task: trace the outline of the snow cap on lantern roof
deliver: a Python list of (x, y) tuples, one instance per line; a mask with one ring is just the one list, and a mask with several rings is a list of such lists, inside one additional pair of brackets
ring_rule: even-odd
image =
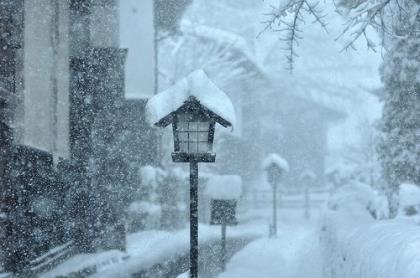
[(240, 176), (234, 175), (214, 175), (209, 178), (205, 189), (204, 194), (212, 199), (219, 200), (236, 200), (240, 198), (242, 191), (242, 180)]
[(316, 179), (316, 175), (312, 170), (308, 169), (307, 169), (303, 171), (300, 176), (301, 180), (303, 178)]
[(263, 169), (267, 170), (272, 164), (276, 165), (283, 170), (287, 172), (289, 171), (289, 166), (287, 161), (279, 155), (274, 153), (270, 153), (263, 162)]
[(232, 103), (227, 95), (221, 90), (211, 81), (203, 70), (200, 69), (193, 72), (186, 77), (180, 80), (175, 84), (162, 92), (152, 97), (148, 102), (146, 106), (146, 113), (149, 124), (164, 127), (173, 122), (173, 114), (188, 101), (194, 99), (219, 123), (225, 127), (231, 126), (235, 126), (236, 122), (235, 112)]

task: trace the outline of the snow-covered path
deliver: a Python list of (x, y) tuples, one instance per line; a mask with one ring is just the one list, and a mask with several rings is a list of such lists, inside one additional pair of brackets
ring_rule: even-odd
[(284, 222), (280, 222), (280, 228), (277, 238), (264, 238), (258, 239), (252, 242), (239, 252), (233, 256), (227, 265), (227, 271), (217, 276), (220, 278), (246, 278), (250, 277), (269, 278), (275, 278), (279, 277), (284, 278), (299, 278), (303, 277), (322, 278), (322, 265), (320, 251), (318, 244), (319, 240), (313, 222), (307, 222), (301, 221), (297, 223), (288, 221)]
[[(200, 225), (199, 232), (199, 263), (200, 277), (218, 277), (222, 278), (251, 277), (268, 278), (272, 277), (291, 278), (309, 277), (314, 278), (322, 278), (318, 240), (315, 225), (315, 216), (310, 220), (303, 219), (303, 208), (279, 209), (278, 238), (268, 238), (268, 225), (271, 219), (271, 209), (267, 207), (258, 209), (251, 209), (241, 216), (239, 226), (228, 227), (227, 238), (228, 264), (224, 273), (220, 273), (220, 226)], [(188, 269), (189, 254), (188, 229), (174, 232), (156, 231), (145, 231), (129, 235), (127, 242), (127, 254), (115, 250), (94, 254), (81, 254), (74, 257), (42, 276), (46, 278), (75, 273), (84, 273), (87, 269), (92, 277), (172, 277), (181, 273)]]

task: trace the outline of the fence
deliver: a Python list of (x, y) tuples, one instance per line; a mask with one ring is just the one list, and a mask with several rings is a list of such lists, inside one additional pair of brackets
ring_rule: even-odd
[[(297, 191), (293, 192), (280, 192), (279, 197), (278, 208), (304, 208), (305, 204), (305, 196), (304, 191)], [(255, 208), (261, 208), (272, 205), (273, 192), (268, 189), (266, 190), (260, 190), (252, 192), (248, 198), (247, 203), (252, 205)], [(309, 191), (309, 203), (312, 208), (317, 208), (321, 206), (325, 201), (328, 197), (329, 193), (329, 189), (325, 188), (318, 189)]]

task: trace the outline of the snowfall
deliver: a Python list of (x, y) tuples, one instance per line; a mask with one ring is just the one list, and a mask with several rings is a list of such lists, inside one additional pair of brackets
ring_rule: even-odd
[[(268, 237), (268, 227), (270, 223), (271, 207), (269, 203), (238, 211), (239, 225), (227, 227), (227, 251), (228, 261), (224, 272), (220, 266), (220, 226), (211, 226), (201, 223), (199, 227), (200, 265), (200, 277), (238, 278), (273, 277), (295, 278), (299, 277), (328, 278), (338, 277), (343, 278), (412, 278), (419, 277), (420, 269), (420, 230), (418, 217), (405, 216), (404, 209), (419, 203), (420, 191), (414, 184), (403, 184), (401, 188), (400, 200), (401, 210), (398, 217), (392, 220), (380, 220), (386, 215), (384, 197), (375, 192), (370, 186), (357, 182), (350, 182), (335, 190), (312, 192), (310, 205), (311, 211), (310, 219), (304, 218), (304, 201), (301, 195), (283, 195), (278, 206), (278, 235), (273, 237)], [(88, 255), (84, 254), (75, 256), (40, 277), (78, 277), (84, 273), (96, 277), (147, 277), (188, 277), (189, 232), (188, 228), (172, 232), (155, 230), (138, 232), (128, 235), (127, 252), (111, 251)], [(240, 180), (233, 176), (226, 178), (240, 185)], [(226, 190), (226, 195), (233, 196), (239, 192)], [(215, 178), (213, 184), (223, 179)]]
[[(180, 24), (180, 34), (186, 34), (185, 38), (167, 40), (156, 55), (161, 67), (158, 72), (161, 91), (148, 100), (145, 110), (149, 125), (162, 127), (171, 121), (159, 122), (169, 117), (187, 101), (193, 98), (217, 116), (226, 120), (225, 125), (236, 129), (230, 135), (235, 143), (239, 136), (257, 144), (247, 144), (263, 154), (272, 152), (270, 148), (289, 136), (280, 122), (271, 120), (273, 109), (276, 117), (288, 117), (276, 109), (301, 103), (309, 106), (326, 107), (325, 111), (350, 114), (344, 125), (333, 125), (326, 139), (329, 149), (315, 151), (325, 152), (325, 157), (339, 148), (347, 155), (346, 143), (359, 143), (350, 134), (357, 132), (358, 117), (372, 111), (372, 123), (381, 108), (376, 98), (366, 94), (383, 88), (377, 73), (381, 53), (368, 55), (362, 50), (339, 55), (343, 42), (337, 43), (317, 27), (305, 27), (305, 41), (298, 53), (302, 58), (296, 60), (294, 75), (290, 75), (280, 66), (284, 58), (278, 37), (266, 35), (256, 39), (261, 27), (263, 9), (253, 10), (239, 1), (224, 1), (235, 3), (217, 10), (220, 14), (209, 12), (210, 0), (195, 1)], [(272, 234), (273, 219), (272, 188), (266, 184), (265, 193), (258, 202), (253, 192), (260, 184), (250, 189), (242, 186), (250, 182), (237, 175), (219, 175), (201, 172), (199, 182), (206, 178), (205, 188), (200, 193), (199, 207), (208, 206), (210, 199), (237, 200), (236, 218), (239, 224), (226, 227), (226, 266), (221, 265), (221, 225), (210, 225), (208, 219), (199, 218), (199, 278), (420, 278), (420, 184), (399, 184), (399, 210), (395, 218), (388, 217), (388, 201), (383, 192), (365, 183), (350, 179), (335, 185), (327, 184), (305, 190), (289, 192), (280, 185), (277, 207), (277, 235)], [(166, 277), (177, 278), (189, 277), (190, 235), (189, 222), (182, 227), (169, 230), (158, 229), (156, 225), (127, 234), (126, 251), (110, 250), (70, 256), (38, 276), (42, 278), (77, 277), (117, 278), (141, 277), (156, 278)], [(130, 204), (126, 212), (151, 215), (147, 221), (158, 222), (162, 208), (157, 202), (139, 201)], [(169, 171), (145, 165), (140, 171), (143, 183), (156, 191), (163, 179), (167, 177)], [(293, 172), (295, 166), (273, 152), (262, 163), (261, 172), (273, 164), (282, 169), (284, 173)], [(259, 90), (256, 80), (243, 73), (253, 69), (260, 80), (269, 83), (264, 90)], [(332, 36), (342, 30), (342, 20), (329, 20)], [(206, 54), (225, 49), (226, 45), (233, 50), (215, 58), (223, 67)], [(306, 119), (325, 112), (309, 110), (296, 125), (304, 123)], [(258, 130), (274, 140), (259, 141), (252, 136)], [(307, 169), (300, 174), (300, 178), (316, 179), (316, 174)], [(188, 173), (175, 170), (172, 174), (185, 181), (189, 178)], [(193, 52), (196, 56), (184, 62), (183, 50)], [(239, 79), (234, 91), (225, 81), (234, 78)], [(238, 107), (257, 106), (249, 116)], [(251, 163), (241, 149), (240, 165)], [(200, 47), (195, 45), (197, 41), (215, 41), (216, 48), (208, 43)], [(36, 259), (39, 263), (61, 249), (57, 249)], [(137, 78), (145, 74), (132, 69), (127, 75)], [(140, 92), (127, 89), (127, 95), (143, 98)], [(165, 149), (165, 136), (171, 133), (164, 133), (159, 148)], [(243, 90), (255, 91), (253, 96), (241, 95)], [(249, 119), (251, 130), (245, 130), (244, 121)], [(264, 114), (258, 120), (251, 117), (259, 112)], [(248, 50), (248, 41), (255, 46), (252, 52)], [(127, 6), (134, 14), (142, 10)], [(0, 278), (13, 277), (0, 271)], [(214, 172), (230, 173), (229, 168)], [(192, 62), (202, 61), (204, 65), (196, 65)], [(339, 163), (326, 160), (326, 165)], [(225, 88), (233, 90), (230, 94), (224, 92)], [(296, 137), (291, 138), (292, 143), (301, 139)], [(187, 201), (182, 209), (188, 212)], [(262, 2), (267, 5), (274, 1), (253, 1)], [(123, 36), (122, 45), (129, 40)], [(235, 28), (231, 28), (232, 22), (237, 22)], [(128, 56), (129, 63), (136, 59)], [(187, 48), (191, 43), (195, 49)], [(224, 155), (219, 151), (218, 159)], [(132, 4), (142, 1), (131, 0)], [(332, 155), (328, 159), (337, 159)]]

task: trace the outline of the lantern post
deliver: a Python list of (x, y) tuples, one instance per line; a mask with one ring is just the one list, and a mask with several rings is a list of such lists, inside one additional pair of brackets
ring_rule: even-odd
[(280, 167), (273, 163), (270, 166), (267, 170), (268, 180), (271, 185), (273, 194), (273, 199), (272, 203), (273, 209), (272, 218), (273, 216), (272, 224), (272, 228), (270, 232), (270, 235), (276, 237), (277, 235), (277, 198), (278, 184), (283, 171)]
[(310, 187), (312, 187), (315, 180), (316, 180), (316, 176), (314, 172), (309, 169), (305, 169), (300, 176), (301, 182), (303, 186), (304, 200), (304, 218), (306, 219), (310, 219)]
[(190, 277), (194, 277), (194, 278), (198, 277), (198, 161), (190, 161)]
[(232, 126), (235, 119), (233, 106), (229, 99), (207, 76), (202, 70), (197, 70), (171, 87), (151, 98), (147, 104), (146, 111), (150, 122), (159, 127), (165, 127), (171, 124), (173, 128), (174, 150), (172, 157), (173, 162), (190, 163), (190, 278), (198, 278), (198, 163), (203, 162), (211, 163), (215, 161), (216, 154), (213, 151), (213, 143), (216, 123), (226, 127)]
[(237, 204), (242, 193), (242, 180), (240, 176), (234, 175), (215, 175), (208, 179), (204, 193), (206, 195), (211, 198), (210, 209), (210, 225), (221, 225), (221, 235), (220, 262), (221, 270), (224, 271), (226, 263), (226, 234), (227, 226), (237, 225), (238, 223), (236, 216), (236, 212)]
[(283, 174), (283, 173), (288, 171), (289, 167), (287, 161), (282, 158), (276, 154), (271, 154), (264, 160), (263, 167), (267, 174), (267, 179), (270, 184), (272, 188), (273, 196), (272, 207), (273, 205), (273, 211), (272, 215), (273, 217), (272, 224), (270, 227), (270, 231), (269, 235), (276, 237), (277, 235), (277, 199), (278, 185)]

